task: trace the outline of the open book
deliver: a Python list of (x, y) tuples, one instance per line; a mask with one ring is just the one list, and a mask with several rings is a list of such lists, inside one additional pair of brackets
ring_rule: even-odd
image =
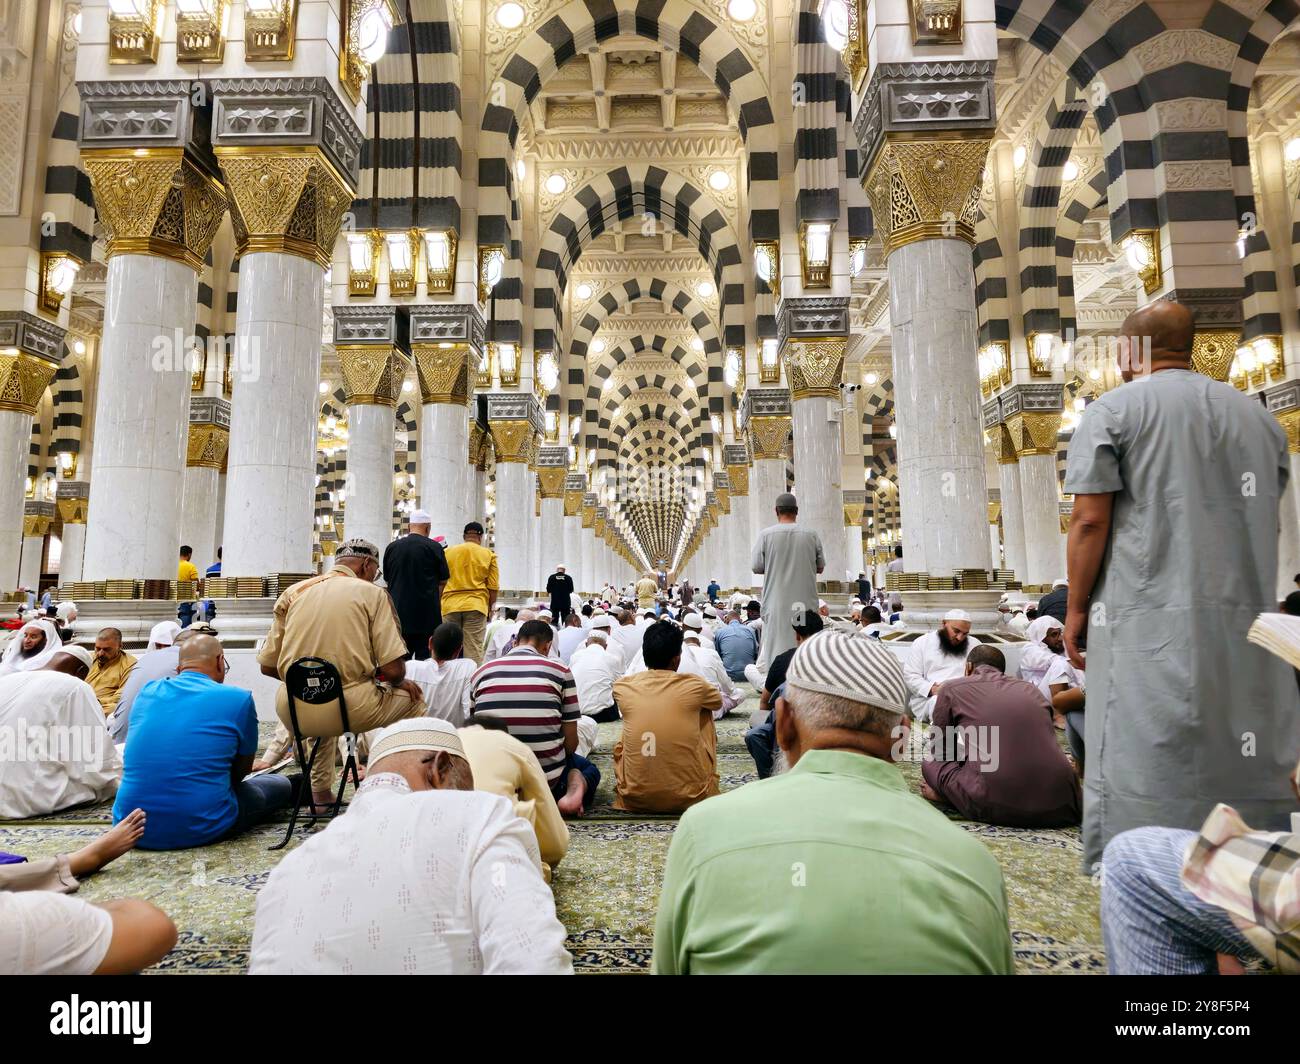
[(1270, 612), (1260, 614), (1252, 624), (1247, 635), (1248, 640), (1285, 660), (1295, 668), (1300, 669), (1300, 616)]

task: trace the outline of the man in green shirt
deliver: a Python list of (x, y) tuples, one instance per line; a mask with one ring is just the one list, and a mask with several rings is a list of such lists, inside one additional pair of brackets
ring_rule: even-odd
[(653, 971), (658, 974), (833, 973), (1010, 974), (1014, 967), (1001, 868), (981, 842), (909, 791), (893, 762), (906, 746), (908, 690), (896, 655), (879, 643), (826, 630), (802, 643), (790, 663), (784, 696), (777, 701), (776, 735), (791, 767), (788, 772), (695, 805), (683, 815), (669, 851), (656, 926)]

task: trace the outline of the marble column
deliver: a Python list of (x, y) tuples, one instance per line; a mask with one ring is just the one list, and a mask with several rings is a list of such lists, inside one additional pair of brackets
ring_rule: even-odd
[(0, 311), (0, 484), (0, 593), (15, 590), (18, 585), (24, 520), (25, 482), (33, 416), (46, 389), (57, 371), (62, 354), (64, 331), (24, 311)]
[[(904, 555), (909, 569), (950, 577), (954, 569), (989, 569), (990, 562), (987, 524), (987, 502), (976, 348), (978, 333), (971, 248), (974, 242), (974, 190), (978, 187), (990, 137), (986, 129), (944, 130), (903, 139), (887, 133), (863, 148), (871, 162), (864, 183), (888, 257), (898, 464)], [(991, 126), (991, 64), (974, 72), (989, 94), (976, 102), (990, 111), (977, 117)]]
[(602, 585), (607, 582), (612, 582), (613, 574), (609, 559), (608, 545), (605, 538), (605, 528), (608, 517), (608, 508), (604, 506), (596, 506), (593, 523), (594, 548), (599, 581)]
[(866, 504), (866, 490), (847, 490), (842, 493), (842, 517), (844, 528), (845, 562), (849, 578), (851, 595), (856, 595), (856, 582), (859, 572), (866, 572), (862, 531), (862, 522)]
[(61, 585), (82, 580), (84, 553), (89, 496), (89, 484), (84, 481), (61, 481), (56, 490), (56, 508), (63, 525), (59, 581)]
[(750, 484), (750, 469), (748, 448), (743, 442), (723, 446), (723, 458), (729, 481), (733, 527), (734, 569), (738, 586), (748, 592), (753, 589), (755, 578), (751, 571), (752, 548), (755, 534), (752, 524), (752, 504), (749, 496)]
[(180, 534), (180, 542), (192, 546), (195, 560), (202, 574), (205, 567), (216, 561), (219, 482), (229, 443), (229, 403), (218, 396), (191, 396)]
[(1266, 392), (1268, 406), (1287, 434), (1290, 465), (1290, 479), (1280, 503), (1277, 593), (1280, 601), (1297, 588), (1292, 578), (1300, 571), (1300, 380), (1290, 380), (1269, 388)]
[[(216, 85), (212, 140), (228, 189), (240, 261), (239, 296), (235, 327), (235, 367), (229, 447), (223, 574), (236, 577), (311, 571), (324, 279), (344, 215), (351, 208), (359, 158), (359, 131), (323, 78), (305, 93), (300, 83), (267, 79), (243, 79)], [(353, 493), (348, 494), (347, 535), (380, 535), (380, 545), (388, 541), (391, 514), (380, 530), (371, 511), (377, 509), (378, 486), (363, 483), (352, 467), (356, 453), (349, 447), (349, 479), (362, 496), (355, 518)], [(288, 107), (323, 119), (294, 125), (287, 116)], [(360, 418), (377, 437), (376, 412)], [(265, 118), (250, 126), (247, 113), (265, 112)], [(392, 489), (390, 452), (385, 491)]]
[(1001, 513), (1000, 489), (989, 489), (988, 515), (989, 527), (991, 560), (993, 568), (1006, 568), (1002, 560), (1002, 545), (999, 525)]
[(569, 473), (565, 477), (563, 495), (563, 558), (574, 581), (575, 590), (581, 593), (588, 593), (599, 590), (592, 586), (583, 562), (582, 539), (582, 498), (586, 484), (585, 477), (576, 473)]
[(1020, 579), (1027, 583), (1047, 584), (1064, 575), (1064, 540), (1060, 531), (1059, 493), (1056, 466), (1057, 441), (1062, 417), (1062, 386), (1054, 383), (1030, 384), (1016, 384), (999, 396), (1002, 419), (1018, 460), (1018, 473), (1025, 542), (1025, 570)]
[(55, 507), (53, 502), (28, 500), (24, 507), (22, 548), (19, 575), (19, 585), (38, 592), (45, 544), (55, 513)]
[[(786, 457), (792, 432), (790, 392), (779, 388), (748, 388), (742, 401), (742, 415), (753, 460), (753, 466), (750, 484), (751, 512), (751, 538), (755, 540), (762, 530), (775, 522), (774, 506), (776, 497), (786, 490)], [(753, 588), (761, 588), (764, 577), (756, 574), (751, 576)]]
[(538, 591), (544, 590), (546, 581), (559, 564), (565, 564), (569, 575), (574, 577), (576, 590), (577, 578), (574, 574), (574, 563), (567, 555), (565, 539), (566, 522), (565, 513), (565, 490), (568, 473), (568, 448), (562, 445), (550, 444), (539, 447), (535, 464), (541, 499), (540, 535), (538, 557)]
[(597, 563), (594, 525), (597, 496), (595, 492), (587, 492), (583, 497), (580, 517), (582, 530), (581, 539), (581, 566), (589, 585), (588, 590), (598, 594), (604, 584), (597, 567)]
[(531, 592), (533, 580), (530, 524), (534, 519), (534, 497), (533, 476), (530, 466), (536, 453), (538, 437), (545, 428), (538, 399), (530, 392), (494, 392), (487, 395), (488, 423), (496, 453), (496, 469), (495, 524), (500, 582), (503, 592)]
[(998, 422), (989, 429), (994, 438), (998, 465), (1004, 559), (1006, 568), (1011, 569), (1021, 582), (1028, 582), (1025, 537), (1019, 459), (1009, 432), (1004, 424)]

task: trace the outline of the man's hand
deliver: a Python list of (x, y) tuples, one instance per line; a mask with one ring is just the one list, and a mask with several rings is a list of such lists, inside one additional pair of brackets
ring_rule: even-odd
[(937, 696), (938, 693), (943, 683), (936, 683), (932, 685), (929, 694), (932, 697)]
[(1086, 642), (1088, 619), (1086, 610), (1067, 609), (1067, 615), (1063, 628), (1063, 635), (1067, 656), (1072, 665), (1080, 669), (1085, 668), (1086, 655), (1082, 647)]
[(395, 686), (394, 690), (399, 690), (404, 692), (416, 702), (423, 702), (423, 695), (421, 690), (415, 682), (409, 679), (404, 679), (401, 683)]

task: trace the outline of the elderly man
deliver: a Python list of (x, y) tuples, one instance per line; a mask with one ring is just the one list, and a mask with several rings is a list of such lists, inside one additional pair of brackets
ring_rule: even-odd
[(545, 589), (550, 598), (550, 609), (554, 617), (562, 623), (566, 622), (572, 610), (572, 599), (575, 589), (572, 577), (567, 573), (565, 565), (560, 564), (552, 575), (548, 578)]
[(499, 588), (499, 570), (496, 553), (482, 545), (484, 528), (478, 521), (471, 521), (463, 529), (463, 542), (445, 551), (450, 574), (442, 602), (443, 619), (459, 624), (465, 636), (466, 656), (480, 664), (484, 661), (484, 640), (487, 623), (495, 605)]
[(1000, 866), (981, 842), (910, 792), (892, 760), (906, 743), (909, 692), (895, 654), (877, 642), (825, 631), (803, 642), (790, 663), (784, 695), (777, 702), (776, 733), (791, 770), (694, 806), (682, 816), (668, 854), (655, 931), (653, 969), (656, 973), (925, 974), (1010, 974), (1014, 963)]
[(670, 621), (659, 621), (647, 630), (642, 648), (647, 670), (616, 682), (613, 692), (623, 719), (623, 734), (614, 749), (616, 784), (615, 808), (639, 812), (676, 813), (719, 792), (716, 768), (716, 734), (712, 715), (722, 706), (721, 694), (701, 677), (677, 672), (682, 659), (682, 631)]
[(1012, 827), (1064, 827), (1080, 823), (1081, 799), (1076, 773), (1060, 749), (1051, 720), (1051, 708), (1041, 692), (1024, 680), (1006, 677), (1004, 655), (992, 645), (975, 646), (966, 659), (965, 676), (945, 682), (938, 695), (922, 767), (924, 797), (934, 802), (946, 801), (968, 819)]
[(653, 608), (658, 588), (658, 584), (653, 574), (648, 572), (643, 574), (636, 584), (635, 590), (638, 608), (643, 611), (648, 608)]
[(556, 918), (553, 898), (544, 881), (534, 833), (506, 798), (477, 790), (461, 737), (447, 721), (428, 718), (402, 721), (385, 729), (372, 743), (368, 775), (345, 813), (291, 852), (276, 866), (258, 896), (250, 963), (251, 974), (571, 974), (573, 962), (564, 947), (565, 930)]
[(964, 675), (967, 654), (981, 642), (970, 634), (971, 622), (968, 614), (959, 608), (946, 612), (939, 628), (918, 638), (904, 656), (903, 670), (906, 681), (912, 693), (912, 716), (918, 721), (927, 721), (932, 718), (936, 697), (943, 683)]
[(0, 667), (0, 676), (21, 672), (43, 669), (62, 647), (62, 641), (53, 622), (45, 619), (38, 619), (24, 623), (6, 645)]
[(0, 818), (17, 819), (45, 815), (85, 803), (102, 801), (114, 795), (123, 770), (116, 749), (104, 729), (102, 711), (85, 679), (91, 666), (91, 654), (83, 647), (71, 646), (58, 649), (43, 668), (0, 677)]
[(422, 508), (411, 512), (409, 520), (409, 535), (391, 541), (384, 551), (382, 568), (398, 617), (403, 637), (411, 657), (416, 660), (428, 660), (429, 642), (435, 629), (442, 623), (441, 596), (450, 574), (442, 545), (430, 538), (432, 516)]
[(760, 693), (759, 708), (751, 718), (751, 725), (744, 737), (745, 744), (754, 761), (759, 779), (765, 779), (772, 775), (777, 753), (775, 722), (775, 699), (785, 684), (789, 665), (801, 643), (824, 630), (820, 615), (797, 609), (791, 617), (796, 645), (777, 656), (769, 666), (765, 678), (760, 677), (756, 666), (747, 667), (746, 673), (751, 685)]
[(745, 693), (732, 682), (711, 642), (702, 638), (702, 621), (698, 614), (690, 613), (682, 619), (683, 638), (682, 661), (678, 668), (679, 672), (696, 675), (712, 685), (723, 699), (720, 708), (714, 711), (714, 719), (720, 719), (744, 701)]
[(124, 759), (124, 770), (113, 813), (115, 823), (137, 808), (144, 808), (149, 818), (139, 844), (143, 849), (172, 850), (206, 845), (235, 836), (267, 819), (292, 802), (302, 778), (266, 774), (246, 780), (258, 748), (258, 727), (253, 697), (249, 691), (224, 683), (229, 669), (220, 642), (211, 635), (195, 635), (180, 646), (177, 676), (149, 683), (136, 699)]
[(569, 665), (577, 690), (580, 710), (582, 714), (598, 723), (614, 722), (620, 719), (613, 695), (613, 685), (624, 673), (621, 650), (611, 645), (609, 616), (601, 615), (593, 619), (592, 628), (584, 645), (573, 654)]
[[(1069, 581), (1065, 641), (1072, 663), (1081, 669), (1087, 644), (1086, 746), (1089, 752), (1084, 799), (1085, 863), (1091, 866), (1118, 832), (1149, 825), (1195, 830), (1218, 799), (1229, 800), (1244, 819), (1266, 830), (1285, 828), (1294, 802), (1285, 782), (1289, 759), (1300, 746), (1300, 700), (1290, 668), (1244, 638), (1256, 615), (1275, 608), (1280, 500), (1290, 475), (1286, 433), (1259, 400), (1192, 369), (1194, 324), (1188, 307), (1158, 299), (1126, 319), (1119, 348), (1123, 384), (1088, 405), (1071, 441), (1064, 490), (1076, 496), (1067, 545)], [(1217, 588), (1231, 588), (1231, 595), (1206, 591), (1207, 572)], [(1248, 736), (1253, 756), (1242, 756)]]
[(94, 663), (86, 680), (93, 688), (105, 716), (110, 716), (116, 707), (121, 691), (138, 659), (122, 649), (122, 633), (117, 628), (107, 627), (99, 632), (95, 640)]
[(752, 572), (764, 576), (761, 609), (764, 629), (772, 634), (762, 647), (760, 668), (765, 667), (780, 653), (794, 645), (792, 628), (788, 624), (792, 609), (799, 607), (814, 613), (818, 601), (817, 578), (823, 572), (825, 561), (823, 547), (816, 531), (797, 524), (798, 508), (795, 495), (782, 492), (775, 501), (776, 523), (762, 530), (754, 544), (751, 561)]
[[(356, 735), (407, 717), (422, 716), (426, 709), (420, 689), (406, 677), (405, 659), (407, 651), (389, 595), (373, 583), (380, 570), (378, 547), (362, 539), (349, 539), (336, 551), (334, 566), (326, 573), (290, 586), (276, 600), (271, 628), (257, 659), (263, 674), (281, 681), (293, 663), (303, 657), (316, 657), (332, 663), (340, 673), (349, 724)], [(332, 805), (335, 767), (331, 740), (343, 734), (337, 702), (295, 705), (302, 735), (320, 738), (321, 754), (314, 759), (311, 772), (312, 802), (319, 806)], [(288, 693), (282, 682), (277, 692), (276, 711), (282, 723), (289, 728)]]
[(556, 640), (559, 658), (567, 664), (571, 664), (571, 660), (575, 651), (584, 644), (587, 638), (587, 631), (583, 626), (581, 614), (571, 610), (566, 619), (564, 627), (560, 631)]

